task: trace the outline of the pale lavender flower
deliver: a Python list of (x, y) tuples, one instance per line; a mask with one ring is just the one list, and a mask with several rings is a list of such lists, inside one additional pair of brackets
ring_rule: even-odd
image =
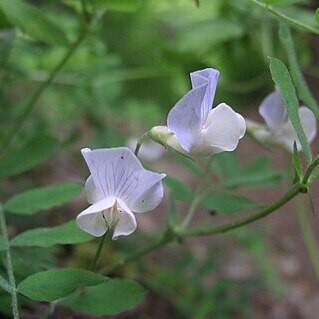
[(154, 127), (150, 132), (153, 137), (162, 143), (166, 144), (183, 153), (188, 153), (194, 155), (211, 155), (222, 152), (235, 150), (240, 139), (245, 135), (246, 125), (244, 118), (225, 103), (221, 103), (216, 107), (212, 109), (212, 106), (219, 77), (219, 72), (211, 68), (190, 73), (192, 88), (171, 110), (168, 115), (167, 123), (167, 127), (163, 126)]
[[(266, 124), (265, 126), (255, 123), (251, 121), (247, 121), (247, 126), (250, 133), (259, 141), (266, 144), (279, 146), (291, 152), (295, 141), (299, 152), (302, 148), (296, 132), (288, 116), (281, 93), (277, 90), (265, 97), (259, 107), (259, 112)], [(305, 106), (301, 106), (298, 111), (301, 123), (309, 144), (313, 141), (316, 135), (317, 131), (316, 119), (312, 111)]]
[(163, 197), (163, 191), (162, 180), (166, 174), (155, 173), (144, 169), (140, 162), (130, 149), (123, 147), (118, 148), (102, 149), (91, 150), (87, 148), (81, 151), (91, 173), (85, 184), (85, 189), (88, 202), (92, 205), (83, 211), (78, 215), (76, 220), (79, 227), (85, 231), (97, 237), (101, 236), (109, 230), (114, 230), (113, 240), (120, 236), (126, 236), (134, 232), (137, 226), (136, 220), (133, 213), (143, 213), (152, 210), (159, 205)]

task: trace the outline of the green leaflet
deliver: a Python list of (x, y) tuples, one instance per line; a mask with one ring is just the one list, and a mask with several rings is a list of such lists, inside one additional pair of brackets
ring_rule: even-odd
[(299, 105), (294, 86), (288, 70), (286, 66), (279, 60), (275, 58), (271, 58), (270, 67), (271, 74), (274, 81), (279, 87), (285, 103), (287, 110), (289, 118), (297, 134), (299, 140), (301, 144), (306, 157), (308, 163), (310, 163), (312, 159), (312, 153), (305, 134), (303, 129), (301, 123), (298, 110), (299, 109)]
[(146, 293), (144, 288), (136, 282), (129, 280), (112, 280), (94, 287), (89, 287), (75, 295), (64, 299), (60, 302), (65, 306), (73, 310), (86, 313), (90, 315), (97, 316), (114, 315), (130, 309), (139, 304), (143, 299)]
[(79, 195), (83, 188), (82, 184), (67, 182), (41, 188), (33, 189), (29, 191), (19, 194), (12, 198), (4, 205), (4, 209), (12, 213), (24, 215), (32, 215), (44, 210), (59, 206), (69, 201), (75, 197)]
[(69, 295), (74, 291), (79, 288), (101, 284), (109, 278), (102, 275), (94, 273), (88, 270), (72, 268), (65, 268), (63, 269), (54, 269), (36, 273), (26, 278), (18, 285), (17, 290), (20, 293), (35, 301), (54, 301)]
[(39, 247), (51, 247), (55, 245), (62, 244), (74, 244), (87, 242), (93, 239), (93, 237), (80, 229), (76, 225), (75, 221), (71, 221), (62, 225), (54, 227), (40, 228), (29, 230), (13, 238), (11, 242), (11, 246), (26, 246), (30, 247), (34, 246)]

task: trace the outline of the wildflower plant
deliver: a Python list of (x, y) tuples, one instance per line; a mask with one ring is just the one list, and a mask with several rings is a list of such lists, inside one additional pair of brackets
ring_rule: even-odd
[[(64, 309), (99, 317), (116, 315), (140, 305), (146, 295), (151, 275), (144, 276), (149, 267), (136, 268), (135, 273), (127, 275), (126, 266), (143, 259), (146, 255), (174, 242), (181, 244), (194, 237), (212, 236), (233, 231), (273, 214), (292, 200), (300, 200), (301, 194), (306, 193), (312, 205), (311, 185), (319, 176), (319, 156), (310, 145), (316, 139), (319, 108), (301, 72), (290, 26), (298, 26), (301, 31), (319, 35), (318, 26), (308, 25), (277, 10), (276, 4), (291, 5), (285, 1), (248, 0), (248, 11), (252, 6), (259, 7), (261, 15), (268, 11), (270, 22), (277, 26), (278, 21), (271, 18), (275, 16), (281, 20), (280, 31), (281, 55), (287, 58), (286, 63), (274, 58), (266, 59), (276, 91), (268, 94), (258, 109), (266, 125), (250, 121), (245, 115), (245, 109), (233, 103), (239, 113), (225, 103), (213, 106), (219, 76), (225, 72), (224, 82), (220, 83), (221, 92), (236, 88), (226, 75), (237, 73), (229, 67), (232, 61), (220, 49), (243, 48), (247, 44), (244, 23), (238, 25), (231, 19), (214, 20), (211, 32), (202, 32), (202, 20), (194, 40), (202, 42), (200, 48), (191, 45), (182, 36), (180, 44), (176, 39), (176, 58), (189, 48), (184, 68), (190, 68), (188, 59), (202, 58), (193, 65), (208, 65), (202, 70), (193, 69), (190, 75), (191, 88), (168, 113), (167, 126), (155, 125), (138, 139), (134, 152), (125, 146), (110, 147), (113, 142), (109, 127), (113, 126), (126, 132), (129, 126), (121, 109), (113, 120), (114, 110), (105, 115), (105, 108), (97, 106), (100, 100), (108, 99), (108, 105), (126, 103), (118, 96), (126, 87), (122, 82), (146, 79), (145, 86), (150, 85), (150, 76), (157, 81), (166, 78), (162, 87), (169, 88), (166, 70), (173, 69), (171, 59), (165, 71), (144, 68), (114, 72), (114, 68), (121, 66), (122, 59), (105, 52), (107, 41), (95, 46), (92, 39), (99, 34), (101, 25), (109, 23), (104, 15), (125, 11), (139, 10), (138, 1), (82, 1), (78, 3), (63, 0), (56, 9), (67, 7), (73, 17), (62, 26), (39, 7), (24, 0), (0, 0), (0, 19), (4, 28), (12, 30), (0, 34), (0, 38), (14, 44), (13, 33), (32, 55), (19, 59), (10, 55), (16, 52), (3, 51), (9, 60), (1, 60), (5, 90), (13, 77), (21, 86), (16, 92), (29, 92), (29, 87), (20, 79), (22, 75), (39, 84), (30, 98), (18, 104), (21, 109), (10, 111), (8, 107), (2, 110), (4, 129), (0, 137), (0, 172), (2, 196), (0, 207), (0, 288), (0, 312), (16, 319), (25, 317), (26, 309), (34, 309), (39, 318), (56, 317), (58, 312)], [(264, 157), (252, 159), (244, 164), (238, 160), (235, 151), (243, 145), (240, 140), (245, 138), (246, 125), (248, 134), (254, 140), (279, 152), (277, 145), (292, 153), (292, 164), (288, 173), (271, 168), (270, 160)], [(286, 190), (270, 203), (261, 202), (236, 191), (243, 187), (249, 195), (249, 188), (273, 188), (287, 176)], [(70, 132), (68, 125), (61, 125), (65, 117), (73, 118), (79, 112), (84, 124), (92, 123), (94, 136), (98, 128), (104, 132), (98, 138), (90, 140), (87, 134), (74, 143), (81, 131), (76, 124)], [(166, 173), (165, 165), (157, 166), (161, 156), (169, 160), (176, 171), (188, 170), (196, 182), (194, 187)], [(299, 214), (311, 261), (318, 257), (313, 233), (303, 212)], [(46, 127), (52, 104), (63, 104), (63, 114), (58, 115), (56, 134), (61, 140), (52, 136), (50, 124)], [(62, 84), (71, 88), (76, 101), (74, 112), (71, 117), (69, 94), (63, 94), (61, 99), (54, 99)], [(68, 157), (66, 169), (58, 155), (47, 166), (40, 167), (61, 149), (71, 147), (74, 153)], [(145, 235), (146, 229), (142, 221), (147, 211), (156, 223), (156, 230)], [(30, 72), (31, 66), (44, 65), (54, 47), (55, 58), (49, 63), (47, 72)], [(237, 3), (219, 3), (228, 6), (223, 12), (231, 12), (242, 21), (242, 10)], [(213, 269), (212, 259), (208, 258), (206, 266), (196, 270), (200, 276)], [(80, 147), (89, 171), (77, 167)], [(214, 317), (210, 296), (202, 309), (209, 309), (205, 318)], [(83, 99), (93, 107), (80, 111), (77, 103)], [(42, 110), (42, 98), (48, 103), (47, 110), (35, 114), (36, 104)], [(40, 64), (33, 52), (47, 49)], [(213, 49), (206, 42), (214, 35), (219, 45)], [(260, 50), (264, 56), (275, 55), (274, 50), (265, 51), (264, 44)], [(182, 272), (174, 268), (168, 278), (181, 276)], [(111, 74), (107, 79), (100, 69), (106, 65)], [(52, 178), (49, 173), (53, 166), (60, 173)], [(43, 174), (46, 186), (30, 187), (39, 183)], [(318, 259), (312, 264), (319, 279)], [(168, 9), (155, 2), (160, 14)], [(179, 200), (187, 203), (185, 212), (178, 205)], [(11, 91), (10, 98), (6, 98), (6, 104), (15, 97), (16, 91)], [(217, 224), (212, 217), (215, 213), (222, 217)], [(178, 306), (189, 316), (190, 307)], [(198, 214), (200, 208), (205, 208), (211, 214)], [(143, 49), (138, 54), (145, 58), (149, 51)], [(114, 38), (115, 46), (122, 47), (123, 43)], [(53, 225), (52, 220), (65, 220), (59, 225)], [(67, 68), (70, 73), (58, 74), (62, 68)], [(107, 55), (111, 62), (105, 63), (102, 53)], [(81, 198), (72, 205), (68, 205), (76, 196)], [(91, 69), (91, 77), (80, 77)], [(73, 39), (76, 24), (80, 33)], [(149, 163), (141, 163), (144, 159), (152, 161), (153, 168)], [(319, 24), (318, 13), (311, 12)], [(145, 154), (138, 152), (144, 144)], [(143, 93), (154, 94), (143, 87)], [(93, 62), (86, 65), (88, 55)], [(201, 11), (201, 1), (195, 1)], [(267, 44), (273, 38), (268, 33)], [(183, 292), (194, 292), (191, 287)], [(65, 182), (63, 175), (71, 176)], [(89, 204), (84, 203), (84, 193)], [(268, 86), (262, 81), (263, 90)], [(39, 227), (44, 220), (46, 227)], [(163, 147), (169, 150), (163, 155)], [(164, 224), (156, 221), (166, 219)], [(255, 41), (260, 37), (250, 36)], [(66, 250), (64, 245), (73, 245)], [(30, 126), (23, 125), (30, 120)], [(83, 147), (89, 144), (93, 149)], [(74, 177), (74, 171), (81, 173)], [(92, 41), (84, 41), (89, 36)], [(111, 239), (119, 239), (115, 244)]]

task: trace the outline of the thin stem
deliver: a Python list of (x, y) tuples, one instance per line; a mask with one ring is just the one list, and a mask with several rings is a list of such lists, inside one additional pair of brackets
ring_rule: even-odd
[(306, 171), (302, 180), (302, 184), (307, 185), (312, 173), (314, 170), (319, 164), (319, 156), (311, 162), (308, 167)]
[(104, 245), (106, 237), (108, 232), (106, 232), (102, 237), (100, 240), (95, 256), (91, 265), (91, 270), (94, 271), (96, 270), (98, 265), (102, 249)]
[(148, 133), (146, 133), (138, 140), (134, 153), (137, 157), (138, 155), (138, 153), (142, 145), (146, 140), (148, 137), (149, 139), (149, 137)]
[(9, 132), (4, 138), (1, 145), (1, 154), (5, 151), (7, 147), (9, 147), (12, 141), (21, 129), (25, 121), (46, 89), (51, 83), (57, 74), (63, 67), (76, 50), (83, 40), (88, 33), (89, 27), (86, 25), (74, 43), (70, 47), (60, 62), (56, 66), (52, 71), (47, 80), (42, 83), (37, 89), (32, 96), (25, 105), (21, 113), (17, 118), (12, 128)]
[[(181, 229), (186, 229), (193, 218), (196, 212), (199, 205), (200, 205), (201, 201), (205, 195), (207, 195), (202, 188), (203, 188), (209, 175), (209, 173), (213, 160), (213, 156), (211, 156), (208, 160), (205, 167), (203, 174), (203, 178), (199, 184), (198, 185), (195, 192), (194, 197), (191, 203), (191, 205), (187, 214), (184, 220), (181, 225)], [(201, 193), (205, 193), (203, 194), (201, 196)]]
[(271, 6), (267, 4), (261, 2), (257, 0), (247, 0), (266, 10), (284, 20), (306, 31), (311, 32), (315, 34), (319, 35), (319, 29), (317, 29), (301, 22), (290, 17), (276, 10)]
[(186, 229), (191, 221), (193, 217), (196, 212), (199, 205), (201, 201), (202, 197), (196, 194), (192, 202), (188, 212), (186, 216), (181, 225), (181, 229)]
[(304, 204), (300, 198), (296, 198), (295, 201), (297, 210), (297, 214), (299, 223), (301, 230), (302, 235), (308, 254), (309, 257), (318, 280), (319, 280), (319, 253), (317, 243), (315, 238), (314, 233), (308, 218), (305, 211)]
[(252, 223), (265, 217), (274, 212), (278, 209), (284, 205), (297, 195), (299, 194), (300, 188), (298, 184), (296, 184), (283, 196), (279, 200), (273, 204), (261, 210), (255, 214), (251, 216), (229, 223), (227, 223), (213, 227), (205, 229), (193, 230), (181, 235), (183, 237), (195, 237), (212, 235), (217, 234), (224, 233), (229, 231), (246, 225)]
[(18, 319), (21, 317), (19, 316), (18, 301), (17, 296), (15, 279), (13, 269), (11, 253), (8, 234), (5, 216), (2, 206), (0, 203), (0, 225), (5, 247), (6, 253), (7, 271), (9, 279), (9, 282), (12, 288), (10, 292), (12, 297), (12, 311), (14, 319)]
[(11, 286), (4, 277), (0, 275), (0, 284), (1, 288), (5, 290), (6, 291), (11, 294), (12, 288)]

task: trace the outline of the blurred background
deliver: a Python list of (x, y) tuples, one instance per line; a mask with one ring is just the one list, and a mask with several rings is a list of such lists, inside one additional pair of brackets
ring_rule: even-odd
[[(40, 16), (19, 6), (0, 11), (0, 139), (4, 144), (17, 119), (23, 117), (23, 124), (6, 149), (18, 149), (33, 139), (43, 136), (51, 136), (58, 140), (58, 151), (44, 164), (16, 177), (4, 179), (0, 185), (2, 201), (29, 188), (43, 186), (66, 180), (83, 182), (89, 173), (78, 151), (83, 147), (100, 148), (126, 145), (130, 137), (138, 137), (155, 125), (165, 125), (168, 111), (190, 88), (189, 73), (207, 67), (217, 68), (221, 74), (214, 105), (224, 101), (246, 117), (259, 121), (258, 107), (263, 98), (274, 89), (269, 70), (269, 57), (276, 57), (287, 63), (286, 53), (278, 37), (278, 19), (247, 0), (200, 0), (199, 8), (194, 0), (87, 0), (35, 0), (27, 2), (60, 27), (62, 34), (56, 33), (43, 24)], [(180, 319), (233, 318), (316, 319), (319, 311), (319, 260), (310, 262), (302, 230), (302, 223), (295, 210), (296, 202), (283, 207), (279, 212), (253, 225), (225, 235), (186, 241), (183, 245), (172, 244), (125, 268), (115, 275), (137, 279), (151, 291), (143, 303), (137, 308), (116, 318), (165, 318)], [(249, 172), (253, 159), (260, 172), (269, 172), (268, 180), (239, 188), (237, 192), (248, 195), (261, 203), (270, 203), (287, 189), (290, 156), (279, 150), (265, 150), (246, 137), (240, 144), (237, 154), (219, 155), (210, 174), (221, 180), (241, 170)], [(13, 253), (17, 277), (24, 278), (27, 274), (58, 265), (88, 266), (95, 253), (96, 241), (74, 247), (66, 246), (58, 249), (18, 250)], [(165, 202), (153, 213), (138, 218), (138, 231), (130, 237), (107, 243), (102, 261), (105, 265), (123, 255), (146, 244), (153, 235), (165, 227), (168, 195)], [(305, 76), (315, 96), (319, 98), (319, 37), (298, 30), (293, 30), (297, 54)], [(10, 216), (9, 220), (11, 236), (29, 228), (56, 225), (73, 218), (87, 205), (83, 196), (61, 209), (50, 210), (34, 218)], [(145, 162), (146, 166), (164, 172), (185, 183), (190, 190), (196, 186), (197, 178), (178, 158), (167, 152), (156, 164)], [(288, 0), (279, 2), (278, 10), (309, 25), (317, 25), (313, 13), (318, 5), (317, 1)], [(49, 85), (38, 96), (30, 113), (24, 117), (24, 111), (38, 89), (56, 69), (74, 43), (78, 43)], [(34, 307), (26, 302), (23, 318), (38, 318), (44, 306)], [(90, 318), (59, 307), (52, 318)], [(219, 213), (203, 209), (198, 214), (214, 224), (222, 218)], [(315, 235), (318, 240), (318, 221), (313, 221), (306, 197), (302, 199)], [(0, 311), (5, 315), (10, 309), (8, 295), (0, 294)], [(187, 206), (187, 199), (177, 200), (177, 206), (182, 213)], [(318, 182), (314, 187), (313, 194), (316, 210), (318, 205)], [(314, 154), (319, 152), (318, 137), (313, 144)]]

